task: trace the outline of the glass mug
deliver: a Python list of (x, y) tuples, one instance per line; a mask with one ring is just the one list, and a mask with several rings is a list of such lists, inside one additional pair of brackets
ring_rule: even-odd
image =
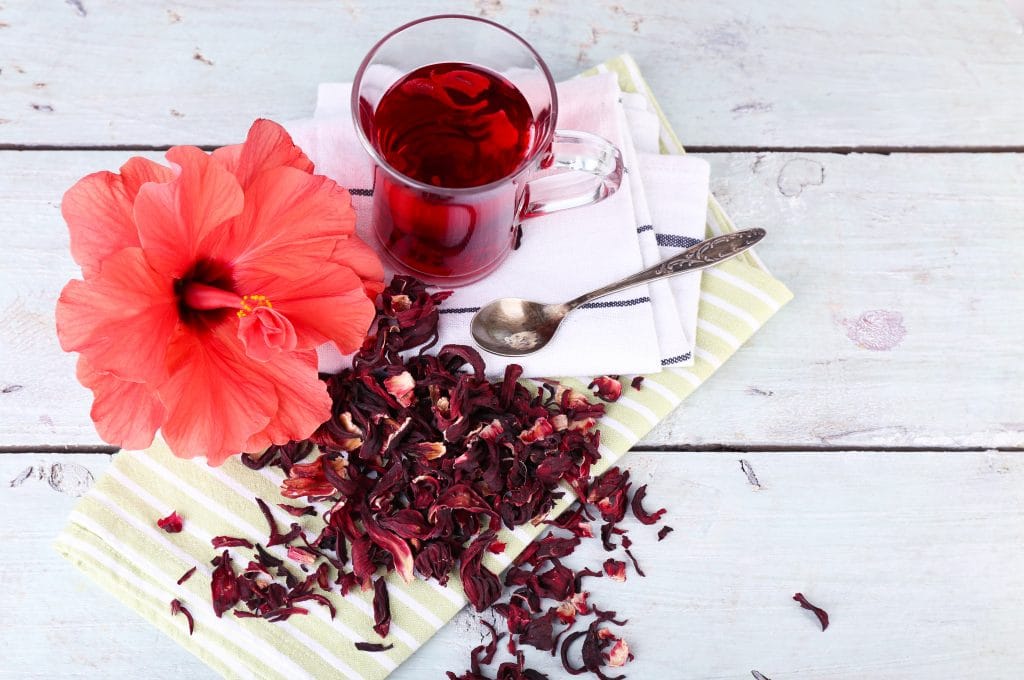
[(620, 152), (611, 142), (590, 133), (554, 129), (558, 102), (552, 76), (538, 53), (518, 35), (494, 22), (472, 16), (442, 15), (415, 20), (389, 33), (370, 50), (357, 71), (352, 90), (352, 113), (358, 137), (375, 164), (372, 227), (380, 251), (399, 270), (433, 284), (457, 287), (477, 280), (496, 269), (515, 247), (522, 220), (600, 201), (617, 191), (624, 171)]

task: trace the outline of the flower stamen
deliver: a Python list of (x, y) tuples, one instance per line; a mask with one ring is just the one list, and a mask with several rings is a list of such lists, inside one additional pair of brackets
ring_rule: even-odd
[(261, 307), (273, 309), (273, 304), (265, 295), (257, 294), (248, 294), (241, 297), (240, 308), (236, 313), (237, 317), (241, 319)]

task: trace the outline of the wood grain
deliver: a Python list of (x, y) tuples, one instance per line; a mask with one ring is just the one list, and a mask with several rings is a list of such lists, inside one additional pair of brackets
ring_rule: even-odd
[(1022, 146), (1024, 47), (1020, 27), (1000, 0), (893, 1), (768, 3), (733, 0), (711, 3), (699, 1), (613, 0), (590, 4), (563, 0), (384, 0), (377, 2), (322, 0), (241, 0), (146, 2), (103, 0), (37, 3), (20, 0), (0, 7), (0, 145), (163, 145), (179, 143), (218, 145), (239, 140), (251, 120), (261, 115), (283, 120), (309, 115), (318, 82), (350, 79), (362, 56), (381, 35), (406, 20), (443, 11), (487, 16), (504, 23), (534, 42), (560, 79), (627, 50), (635, 55), (685, 144), (697, 146), (790, 147)]
[[(770, 235), (758, 249), (777, 275), (793, 289), (797, 297), (703, 387), (642, 442), (641, 446), (816, 447), (1018, 447), (1024, 445), (1024, 357), (1019, 340), (1024, 312), (1024, 241), (1018, 235), (1024, 216), (1024, 156), (1013, 154), (767, 154), (711, 154), (715, 191), (740, 226), (764, 226)], [(62, 284), (75, 273), (59, 211), (60, 193), (78, 177), (100, 168), (116, 168), (129, 154), (121, 152), (0, 152), (0, 230), (5, 240), (0, 261), (0, 446), (101, 445), (89, 421), (90, 394), (73, 381), (73, 358), (59, 351), (53, 328), (53, 306)]]
[[(654, 527), (631, 526), (636, 553), (648, 577), (639, 578), (630, 570), (626, 584), (592, 580), (595, 600), (631, 619), (625, 634), (638, 659), (624, 669), (630, 677), (700, 680), (744, 678), (754, 669), (773, 679), (885, 680), (927, 677), (1017, 679), (1024, 668), (1024, 618), (1019, 609), (1024, 587), (1024, 457), (997, 453), (751, 453), (742, 454), (760, 485), (752, 486), (736, 455), (717, 453), (632, 453), (625, 459), (639, 483), (650, 482), (649, 506), (667, 505), (674, 532), (658, 544)], [(63, 563), (48, 545), (64, 523), (74, 499), (33, 474), (16, 486), (8, 484), (27, 468), (50, 470), (55, 466), (81, 466), (97, 477), (108, 465), (105, 455), (0, 455), (1, 573), (5, 586), (0, 592), (0, 636), (9, 641), (0, 678), (92, 677), (205, 678), (212, 672)], [(397, 680), (438, 677), (444, 669), (463, 671), (482, 630), (465, 611), (391, 676)], [(831, 626), (822, 633), (815, 619), (789, 598), (798, 591), (831, 613)], [(592, 544), (572, 557), (576, 567), (603, 561), (607, 554)], [(553, 660), (536, 653), (530, 657), (560, 678)]]

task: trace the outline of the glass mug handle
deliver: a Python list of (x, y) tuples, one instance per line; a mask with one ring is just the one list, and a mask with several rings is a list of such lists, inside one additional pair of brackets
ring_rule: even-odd
[(589, 133), (569, 130), (556, 130), (553, 136), (549, 161), (542, 171), (543, 176), (528, 181), (520, 216), (521, 220), (596, 203), (614, 194), (619, 188), (624, 171), (622, 156), (618, 148), (603, 137)]

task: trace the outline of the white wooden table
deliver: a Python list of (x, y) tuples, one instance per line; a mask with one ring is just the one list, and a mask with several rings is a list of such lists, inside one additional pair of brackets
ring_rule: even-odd
[[(61, 354), (54, 335), (53, 306), (61, 285), (75, 273), (59, 211), (60, 194), (79, 176), (176, 143), (216, 145), (238, 141), (257, 115), (285, 120), (309, 114), (318, 81), (349, 79), (360, 57), (378, 36), (403, 20), (443, 10), (492, 16), (530, 38), (561, 77), (626, 50), (635, 55), (685, 144), (713, 164), (713, 189), (739, 224), (765, 226), (772, 235), (759, 251), (797, 298), (626, 460), (641, 479), (651, 478), (651, 497), (668, 501), (674, 533), (662, 544), (638, 544), (648, 575), (607, 593), (630, 618), (631, 678), (744, 678), (755, 668), (769, 678), (1019, 678), (1024, 669), (1024, 377), (1024, 34), (1000, 0), (873, 0), (838, 2), (484, 0), (203, 1), (3, 0), (0, 4), (0, 586), (1, 677), (210, 677), (210, 671), (59, 560), (49, 546), (77, 495), (109, 465), (109, 453), (90, 426), (88, 393), (73, 380), (73, 357)], [(395, 678), (441, 677), (443, 669), (463, 670), (478, 636), (470, 617), (459, 617), (397, 672)], [(825, 632), (789, 598), (798, 590), (830, 611), (833, 625)], [(747, 460), (758, 484), (740, 469)]]

